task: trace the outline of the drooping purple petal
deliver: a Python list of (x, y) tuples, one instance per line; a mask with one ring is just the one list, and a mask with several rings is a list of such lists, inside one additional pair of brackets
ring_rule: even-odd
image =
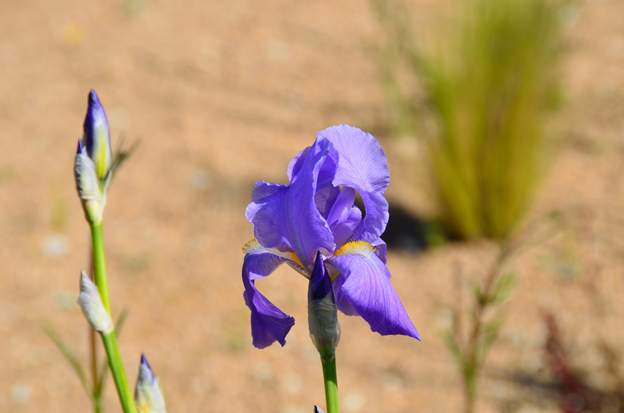
[(264, 348), (276, 341), (284, 346), (286, 336), (295, 323), (294, 318), (286, 314), (266, 298), (255, 286), (255, 280), (268, 276), (281, 264), (288, 260), (284, 257), (273, 253), (266, 249), (260, 247), (247, 252), (244, 259), (242, 273), (244, 288), (244, 299), (251, 312), (251, 325), (253, 345), (258, 348)]
[[(328, 158), (332, 146), (326, 141), (325, 143), (307, 148), (300, 156), (297, 167), (293, 169), (293, 173), (289, 185), (277, 185), (259, 182), (254, 190), (252, 202), (248, 205), (246, 213), (248, 219), (253, 223), (255, 236), (264, 247), (279, 249), (283, 251), (291, 250), (295, 252), (304, 266), (311, 270), (316, 253), (321, 249), (332, 251), (336, 248), (331, 230), (327, 222), (320, 212), (316, 204), (317, 183), (321, 171), (328, 166), (324, 163)], [(323, 173), (329, 174), (330, 170)]]
[(389, 271), (370, 244), (363, 242), (354, 242), (344, 246), (338, 253), (327, 261), (338, 271), (338, 275), (333, 284), (337, 304), (339, 309), (349, 315), (359, 315), (367, 321), (372, 330), (383, 335), (404, 335), (419, 339), (419, 334), (406, 311), (391, 283)]
[[(337, 187), (342, 186), (353, 188), (358, 192), (364, 204), (365, 210), (365, 216), (353, 233), (353, 239), (362, 240), (369, 242), (376, 240), (384, 231), (388, 220), (388, 203), (383, 195), (389, 183), (389, 173), (386, 156), (382, 148), (373, 136), (357, 128), (346, 125), (340, 125), (331, 127), (319, 132), (317, 136), (317, 143), (326, 140), (330, 142), (338, 155), (337, 167), (333, 181), (333, 185)], [(291, 169), (295, 169), (300, 161), (296, 161)]]

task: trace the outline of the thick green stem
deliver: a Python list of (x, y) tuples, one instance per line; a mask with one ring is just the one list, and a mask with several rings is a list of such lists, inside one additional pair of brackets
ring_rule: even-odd
[(326, 405), (327, 413), (339, 413), (339, 407), (338, 390), (337, 377), (335, 352), (333, 352), (326, 354), (321, 354), (321, 359), (323, 371), (325, 395), (326, 397)]
[[(124, 413), (136, 413), (136, 409), (125, 371), (115, 335), (115, 330), (107, 334), (102, 334), (102, 339), (105, 349), (109, 366), (114, 380), (117, 391)], [(101, 224), (91, 224), (94, 279), (102, 300), (104, 306), (110, 315), (111, 313), (108, 292), (102, 228)]]

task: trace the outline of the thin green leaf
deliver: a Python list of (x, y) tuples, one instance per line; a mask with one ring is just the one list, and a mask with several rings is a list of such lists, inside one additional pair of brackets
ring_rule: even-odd
[(447, 348), (453, 357), (453, 359), (457, 365), (458, 369), (463, 370), (465, 362), (464, 354), (459, 344), (452, 333), (449, 333), (444, 336)]
[(481, 336), (478, 344), (477, 355), (477, 362), (479, 366), (483, 365), (488, 353), (492, 346), (498, 338), (500, 330), (504, 322), (504, 318), (498, 318), (484, 324)]
[(499, 277), (496, 282), (493, 289), (492, 296), (492, 302), (495, 304), (500, 304), (504, 302), (508, 299), (516, 284), (516, 277), (514, 273), (506, 273)]
[(80, 381), (86, 393), (91, 397), (92, 397), (84, 370), (79, 360), (74, 353), (65, 343), (56, 332), (52, 326), (48, 324), (41, 326), (43, 331), (56, 346), (63, 356), (66, 361), (71, 367)]
[(117, 173), (119, 169), (134, 153), (137, 148), (138, 148), (139, 142), (135, 142), (126, 148), (125, 139), (122, 137), (119, 145), (113, 156), (113, 160), (110, 169), (110, 171)]
[(472, 290), (475, 302), (476, 303), (481, 306), (486, 306), (489, 302), (489, 298), (483, 291), (481, 286), (477, 284), (473, 288), (473, 290)]

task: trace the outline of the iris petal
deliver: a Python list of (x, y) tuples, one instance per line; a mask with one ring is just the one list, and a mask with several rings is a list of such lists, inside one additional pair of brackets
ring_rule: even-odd
[[(353, 233), (353, 238), (371, 242), (377, 239), (384, 232), (388, 219), (388, 203), (383, 195), (389, 183), (389, 173), (386, 156), (382, 148), (373, 136), (357, 128), (346, 125), (340, 125), (328, 128), (318, 133), (317, 142), (326, 140), (330, 142), (338, 155), (337, 167), (333, 181), (334, 187), (343, 186), (355, 189), (361, 196), (365, 209), (365, 216)], [(295, 170), (299, 161), (291, 163), (291, 170)]]
[(255, 280), (268, 276), (282, 263), (289, 261), (287, 257), (278, 251), (271, 250), (254, 245), (253, 248), (248, 249), (244, 259), (242, 277), (245, 290), (243, 295), (246, 303), (251, 311), (251, 324), (253, 345), (258, 348), (265, 348), (276, 341), (285, 346), (285, 338), (295, 322), (294, 318), (286, 314), (266, 298), (255, 286)]
[(419, 334), (406, 311), (390, 281), (390, 274), (385, 264), (376, 253), (373, 246), (364, 242), (353, 242), (344, 246), (336, 253), (337, 255), (328, 260), (329, 264), (335, 268), (339, 274), (333, 284), (337, 304), (339, 309), (348, 315), (359, 315), (367, 321), (372, 330), (383, 335), (404, 335), (419, 339)]
[(255, 236), (264, 247), (281, 249), (282, 251), (291, 250), (295, 252), (305, 267), (311, 270), (316, 253), (321, 249), (332, 251), (336, 248), (330, 227), (316, 205), (317, 182), (321, 171), (325, 174), (329, 173), (326, 165), (326, 161), (332, 148), (328, 141), (308, 148), (298, 158), (297, 165), (292, 170), (291, 182), (288, 186), (271, 184), (259, 182), (254, 190), (252, 202), (248, 205), (246, 213), (248, 219), (253, 223)]

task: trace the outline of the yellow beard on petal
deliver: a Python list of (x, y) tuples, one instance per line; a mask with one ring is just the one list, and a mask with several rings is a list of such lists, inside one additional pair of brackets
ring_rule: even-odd
[(261, 252), (267, 252), (277, 256), (285, 259), (290, 266), (298, 272), (305, 276), (306, 278), (310, 278), (309, 277), (302, 262), (298, 256), (292, 251), (281, 251), (277, 249), (273, 248), (264, 248), (255, 238), (245, 243), (242, 249), (244, 254), (251, 254)]
[(334, 255), (338, 256), (346, 254), (357, 254), (366, 255), (375, 251), (375, 248), (369, 243), (365, 241), (350, 241), (345, 244), (335, 251)]

